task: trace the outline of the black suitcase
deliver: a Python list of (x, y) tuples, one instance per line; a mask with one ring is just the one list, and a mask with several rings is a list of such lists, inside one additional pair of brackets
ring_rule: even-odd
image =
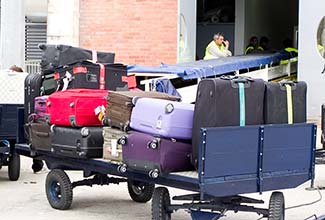
[(55, 78), (60, 86), (59, 89), (63, 89), (65, 85), (64, 84), (65, 81), (68, 82), (67, 88), (71, 89), (72, 88), (103, 89), (117, 91), (128, 90), (127, 79), (127, 67), (122, 64), (106, 64), (94, 63), (87, 61), (82, 61), (57, 69), (55, 73)]
[(192, 161), (193, 165), (197, 166), (198, 149), (200, 145), (200, 128), (205, 127), (213, 127), (236, 126), (263, 124), (263, 115), (264, 93), (265, 88), (264, 81), (260, 79), (254, 79), (243, 77), (223, 77), (215, 79), (205, 79), (199, 82), (194, 112), (192, 136), (192, 142), (193, 150)]
[(25, 111), (25, 123), (29, 122), (28, 121), (28, 117), (33, 113), (34, 113), (34, 101), (35, 97), (40, 96), (41, 91), (40, 90), (42, 83), (42, 75), (39, 73), (32, 73), (28, 75), (25, 80), (25, 99), (24, 103)]
[(100, 127), (90, 127), (76, 128), (64, 127), (52, 126), (51, 136), (51, 140), (52, 150), (55, 154), (68, 157), (79, 158), (102, 158), (103, 154), (103, 129)]
[(93, 51), (81, 48), (69, 46), (70, 45), (59, 45), (39, 44), (39, 48), (43, 51), (40, 66), (41, 64), (41, 69), (42, 73), (50, 73), (54, 72), (57, 67), (64, 66), (68, 64), (73, 63), (84, 60), (92, 60), (97, 61), (101, 63), (114, 63), (114, 59), (115, 55), (114, 53)]
[(297, 123), (306, 123), (306, 100), (307, 86), (305, 82), (280, 81), (282, 82), (267, 82), (266, 85), (265, 95), (264, 114), (264, 118), (265, 124), (274, 124)]
[(28, 124), (29, 134), (29, 142), (31, 145), (31, 150), (38, 150), (47, 151), (51, 151), (51, 142), (50, 129), (50, 125), (44, 121), (45, 122), (40, 121), (38, 122), (33, 122)]

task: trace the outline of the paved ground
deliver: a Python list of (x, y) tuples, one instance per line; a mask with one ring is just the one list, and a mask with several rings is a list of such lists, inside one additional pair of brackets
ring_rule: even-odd
[[(71, 209), (66, 211), (60, 211), (52, 209), (48, 204), (44, 190), (44, 182), (48, 171), (44, 168), (39, 174), (34, 174), (30, 168), (31, 164), (31, 159), (22, 156), (22, 167), (20, 180), (16, 182), (10, 182), (7, 178), (7, 168), (0, 169), (0, 219), (6, 219), (17, 220), (15, 219), (34, 220), (63, 220), (67, 219), (72, 220), (81, 220), (85, 219), (90, 220), (112, 219), (116, 220), (129, 219), (144, 220), (151, 219), (151, 206), (150, 202), (146, 204), (138, 204), (131, 201), (127, 193), (126, 184), (105, 186), (105, 187), (96, 186), (92, 188), (86, 187), (79, 187), (74, 190), (74, 199)], [(292, 190), (285, 190), (286, 207), (294, 206), (315, 201), (321, 197), (317, 191), (306, 191), (307, 184)], [(287, 210), (286, 215), (286, 220), (302, 220), (314, 214), (325, 214), (325, 197), (318, 203), (300, 208)], [(224, 219), (227, 220), (246, 220), (250, 219), (255, 220), (259, 218), (256, 214), (246, 213), (239, 213), (235, 214), (230, 211)], [(325, 186), (325, 165), (317, 165), (316, 186)], [(173, 220), (186, 220), (191, 218), (185, 211), (180, 211), (172, 216)], [(70, 172), (69, 175), (72, 180), (79, 180), (83, 175), (79, 172)], [(255, 198), (268, 200), (270, 193), (265, 193), (261, 196), (257, 194), (248, 195)], [(176, 195), (183, 194), (185, 191), (171, 189), (171, 194)], [(266, 203), (260, 207), (267, 207)], [(325, 191), (321, 193), (325, 196)]]

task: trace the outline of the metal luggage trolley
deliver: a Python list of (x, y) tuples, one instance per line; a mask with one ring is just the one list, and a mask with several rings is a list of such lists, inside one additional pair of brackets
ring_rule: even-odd
[[(285, 219), (284, 197), (281, 192), (272, 192), (268, 208), (257, 208), (248, 204), (259, 204), (263, 201), (241, 196), (240, 194), (270, 191), (297, 187), (310, 179), (313, 186), (315, 166), (314, 156), (315, 152), (316, 128), (314, 124), (305, 124), (279, 125), (268, 125), (237, 127), (207, 128), (201, 128), (201, 146), (200, 146), (198, 171), (162, 174), (156, 178), (149, 177), (148, 173), (142, 173), (107, 161), (92, 159), (83, 159), (63, 158), (50, 152), (35, 152), (35, 158), (44, 160), (50, 170), (46, 179), (46, 193), (48, 201), (53, 208), (62, 210), (67, 209), (71, 206), (74, 188), (78, 186), (107, 185), (111, 183), (127, 182), (130, 196), (135, 202), (147, 202), (152, 198), (152, 220), (165, 220), (170, 219), (173, 212), (182, 209), (189, 210), (193, 219), (219, 219), (228, 211), (254, 212), (270, 220), (279, 220)], [(195, 192), (192, 194), (176, 196), (171, 199), (186, 201), (181, 204), (172, 204), (167, 187), (159, 187), (155, 188), (155, 184), (173, 187)], [(82, 170), (86, 179), (72, 183), (64, 170)], [(30, 156), (30, 150), (27, 144), (17, 144), (16, 149), (19, 154)], [(107, 175), (113, 175), (119, 177), (111, 177)]]

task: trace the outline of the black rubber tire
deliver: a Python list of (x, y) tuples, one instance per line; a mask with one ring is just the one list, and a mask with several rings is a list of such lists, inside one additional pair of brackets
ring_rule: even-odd
[(146, 183), (138, 181), (128, 180), (127, 183), (128, 191), (130, 196), (133, 201), (140, 203), (145, 203), (151, 200), (155, 188), (155, 184)]
[(19, 179), (20, 173), (20, 155), (15, 152), (13, 152), (11, 156), (9, 158), (8, 172), (8, 176), (10, 181), (17, 181)]
[(171, 213), (167, 211), (167, 208), (170, 204), (170, 196), (167, 188), (163, 187), (159, 187), (155, 189), (152, 200), (152, 220), (170, 220), (171, 218)]
[(33, 160), (32, 169), (34, 173), (36, 173), (42, 170), (42, 169), (44, 165), (43, 161), (42, 160), (34, 159)]
[(284, 220), (285, 218), (285, 203), (284, 196), (282, 192), (273, 192), (270, 198), (269, 207), (269, 213), (268, 220)]
[(55, 169), (50, 171), (47, 176), (46, 179), (45, 189), (47, 198), (52, 208), (60, 210), (66, 210), (70, 208), (72, 203), (73, 196), (73, 192), (71, 182), (67, 174), (62, 170)]

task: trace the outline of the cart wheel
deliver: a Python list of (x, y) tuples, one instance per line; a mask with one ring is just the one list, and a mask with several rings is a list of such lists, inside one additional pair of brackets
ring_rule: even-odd
[(167, 209), (170, 204), (170, 198), (169, 193), (167, 188), (163, 187), (159, 187), (155, 189), (152, 200), (152, 220), (170, 220), (171, 218), (171, 212), (167, 212), (169, 211)]
[(133, 201), (140, 203), (145, 203), (149, 201), (152, 197), (155, 188), (155, 184), (146, 183), (138, 181), (128, 180), (127, 185), (129, 194)]
[(44, 165), (43, 161), (41, 160), (33, 159), (32, 169), (34, 173), (36, 173), (42, 170), (42, 169)]
[(9, 180), (13, 181), (17, 181), (19, 179), (20, 173), (20, 154), (19, 156), (16, 152), (12, 152), (14, 153), (9, 157), (9, 161), (8, 172)]
[(284, 196), (282, 192), (273, 192), (270, 199), (269, 206), (269, 213), (268, 220), (284, 220), (285, 218), (285, 207)]
[(46, 181), (45, 189), (47, 198), (50, 204), (54, 209), (65, 210), (69, 209), (72, 203), (73, 195), (72, 186), (69, 178), (67, 174), (62, 170), (55, 169), (50, 171), (47, 176)]

